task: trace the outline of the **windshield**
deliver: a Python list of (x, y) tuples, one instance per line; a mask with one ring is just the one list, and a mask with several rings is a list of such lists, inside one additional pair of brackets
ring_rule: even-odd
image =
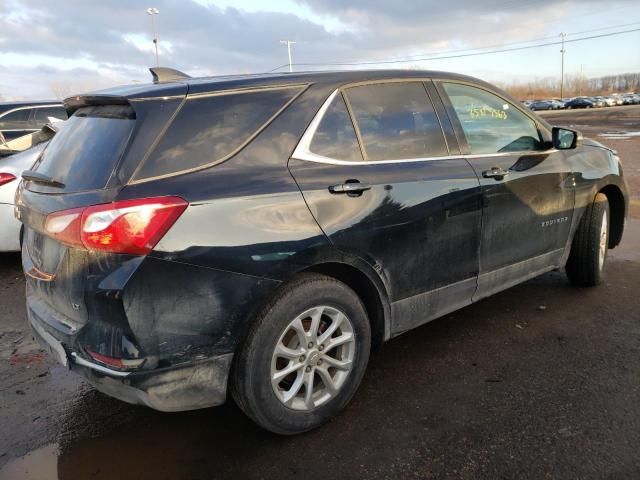
[[(65, 123), (65, 128), (55, 135), (34, 166), (33, 170), (65, 184), (65, 192), (92, 190), (104, 188), (118, 163), (131, 135), (135, 121), (135, 113), (130, 106), (96, 106), (78, 109)], [(50, 191), (49, 187), (31, 183), (28, 189), (36, 191)]]

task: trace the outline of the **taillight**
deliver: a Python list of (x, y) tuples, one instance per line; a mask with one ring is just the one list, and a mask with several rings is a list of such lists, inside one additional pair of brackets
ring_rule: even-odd
[(45, 222), (45, 231), (60, 242), (70, 246), (116, 253), (139, 255), (147, 255), (185, 210), (189, 203), (179, 197), (157, 197), (122, 201), (57, 212), (48, 215)]
[(0, 171), (0, 186), (2, 186), (16, 179), (16, 176), (12, 174), (8, 173), (1, 173)]

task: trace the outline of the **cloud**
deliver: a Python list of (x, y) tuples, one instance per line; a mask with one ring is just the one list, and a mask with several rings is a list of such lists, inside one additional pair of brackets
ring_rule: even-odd
[[(407, 0), (393, 2), (386, 0), (294, 0), (324, 18), (334, 18), (347, 28), (332, 31), (311, 19), (280, 12), (223, 8), (190, 0), (154, 0), (152, 4), (159, 9), (158, 24), (161, 63), (190, 73), (203, 74), (222, 74), (266, 71), (286, 63), (286, 49), (278, 41), (284, 38), (295, 39), (294, 63), (372, 60), (446, 49), (489, 45), (547, 35), (550, 22), (565, 17), (577, 7), (600, 4), (599, 0), (528, 0), (516, 1), (500, 0), (444, 2), (440, 0)], [(4, 70), (0, 69), (0, 95), (17, 96), (9, 90), (19, 84), (25, 96), (33, 95), (30, 85), (47, 79), (45, 65), (60, 79), (75, 79), (77, 67), (84, 69), (81, 76), (100, 75), (93, 83), (121, 80), (149, 79), (146, 68), (154, 63), (151, 39), (151, 19), (145, 12), (148, 2), (116, 0), (89, 2), (85, 0), (61, 0), (46, 2), (39, 0), (0, 0), (0, 11), (8, 13), (0, 16), (0, 53), (4, 59)], [(617, 5), (634, 5), (636, 0), (620, 0)], [(15, 83), (16, 75), (29, 76), (26, 81)]]

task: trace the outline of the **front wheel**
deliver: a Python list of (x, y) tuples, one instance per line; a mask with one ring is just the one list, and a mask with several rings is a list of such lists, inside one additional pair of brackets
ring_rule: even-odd
[(598, 193), (592, 204), (586, 208), (573, 241), (566, 267), (566, 273), (571, 283), (578, 286), (594, 286), (601, 283), (607, 256), (609, 233), (609, 224), (610, 212), (607, 198), (603, 193)]
[(370, 324), (364, 307), (358, 296), (346, 285), (330, 277), (316, 274), (304, 274), (283, 289), (258, 317), (236, 359), (232, 375), (231, 390), (234, 398), (242, 410), (259, 425), (275, 433), (288, 435), (305, 432), (323, 424), (345, 407), (359, 386), (367, 366), (371, 342)]

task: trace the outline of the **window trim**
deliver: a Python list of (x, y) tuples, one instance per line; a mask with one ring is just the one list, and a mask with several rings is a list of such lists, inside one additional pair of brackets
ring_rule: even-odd
[[(125, 185), (134, 185), (138, 184), (195, 172), (207, 169), (224, 162), (233, 157), (248, 145), (259, 135), (285, 110), (305, 92), (309, 88), (310, 84), (292, 84), (274, 86), (231, 89), (213, 92), (206, 92), (190, 95), (186, 95), (161, 132), (152, 144), (141, 161), (131, 175), (129, 180)], [(203, 165), (151, 177), (147, 177), (139, 179), (134, 178), (146, 163), (153, 153), (182, 110), (187, 101), (194, 99), (198, 99), (219, 96), (242, 94), (247, 94), (266, 91), (283, 90), (298, 89), (297, 93), (272, 115), (243, 142), (228, 154), (221, 158)]]
[[(433, 80), (429, 78), (410, 78), (406, 79), (385, 79), (357, 82), (342, 86), (334, 90), (324, 102), (302, 136), (291, 157), (295, 159), (335, 165), (368, 165), (383, 164), (406, 163), (437, 160), (459, 159), (461, 155), (451, 155), (451, 148), (443, 127), (441, 118), (437, 111), (435, 103), (428, 90), (425, 83)], [(359, 127), (349, 101), (347, 91), (352, 88), (376, 84), (390, 84), (393, 83), (419, 83), (423, 87), (425, 95), (431, 106), (437, 119), (440, 130), (448, 155), (399, 159), (379, 160), (375, 161), (367, 159), (366, 151)], [(330, 105), (338, 94), (342, 95), (352, 122), (359, 145), (363, 160), (359, 161), (343, 160), (327, 157), (311, 152), (310, 146), (317, 129)]]
[[(335, 89), (324, 102), (303, 134), (291, 156), (291, 159), (333, 165), (368, 165), (425, 162), (432, 161), (461, 159), (470, 160), (480, 158), (489, 158), (519, 155), (548, 155), (560, 151), (554, 148), (540, 151), (524, 151), (502, 152), (483, 154), (476, 154), (464, 153), (441, 156), (372, 161), (368, 160), (359, 161), (343, 160), (327, 157), (311, 152), (309, 148), (314, 135), (325, 114), (335, 97), (346, 89), (357, 86), (372, 84), (404, 82), (411, 81), (424, 83), (432, 79), (409, 79), (393, 80), (385, 79), (373, 81), (360, 82)], [(458, 83), (482, 89), (497, 96), (497, 93), (472, 83), (457, 81), (453, 82), (445, 79), (438, 79), (438, 82), (453, 83)], [(450, 102), (447, 96), (445, 100), (441, 98), (448, 116), (450, 117)], [(539, 124), (534, 117), (527, 115), (535, 124), (538, 129)], [(437, 87), (438, 95), (442, 97), (440, 90), (441, 86), (434, 81)], [(457, 125), (452, 122), (459, 123), (457, 117), (453, 120), (449, 119), (454, 127)], [(442, 130), (442, 122), (436, 110), (434, 110), (438, 118)], [(352, 117), (352, 121), (358, 137), (357, 126)], [(511, 104), (512, 102), (499, 94), (498, 96)], [(443, 130), (443, 135), (448, 148), (450, 148)], [(433, 100), (428, 94), (428, 90), (425, 92), (433, 105)], [(466, 137), (464, 137), (464, 145), (467, 150)], [(347, 108), (351, 116), (350, 108), (347, 103)], [(457, 138), (457, 131), (454, 130)], [(517, 108), (525, 113), (522, 109)], [(460, 140), (458, 139), (460, 148)]]

